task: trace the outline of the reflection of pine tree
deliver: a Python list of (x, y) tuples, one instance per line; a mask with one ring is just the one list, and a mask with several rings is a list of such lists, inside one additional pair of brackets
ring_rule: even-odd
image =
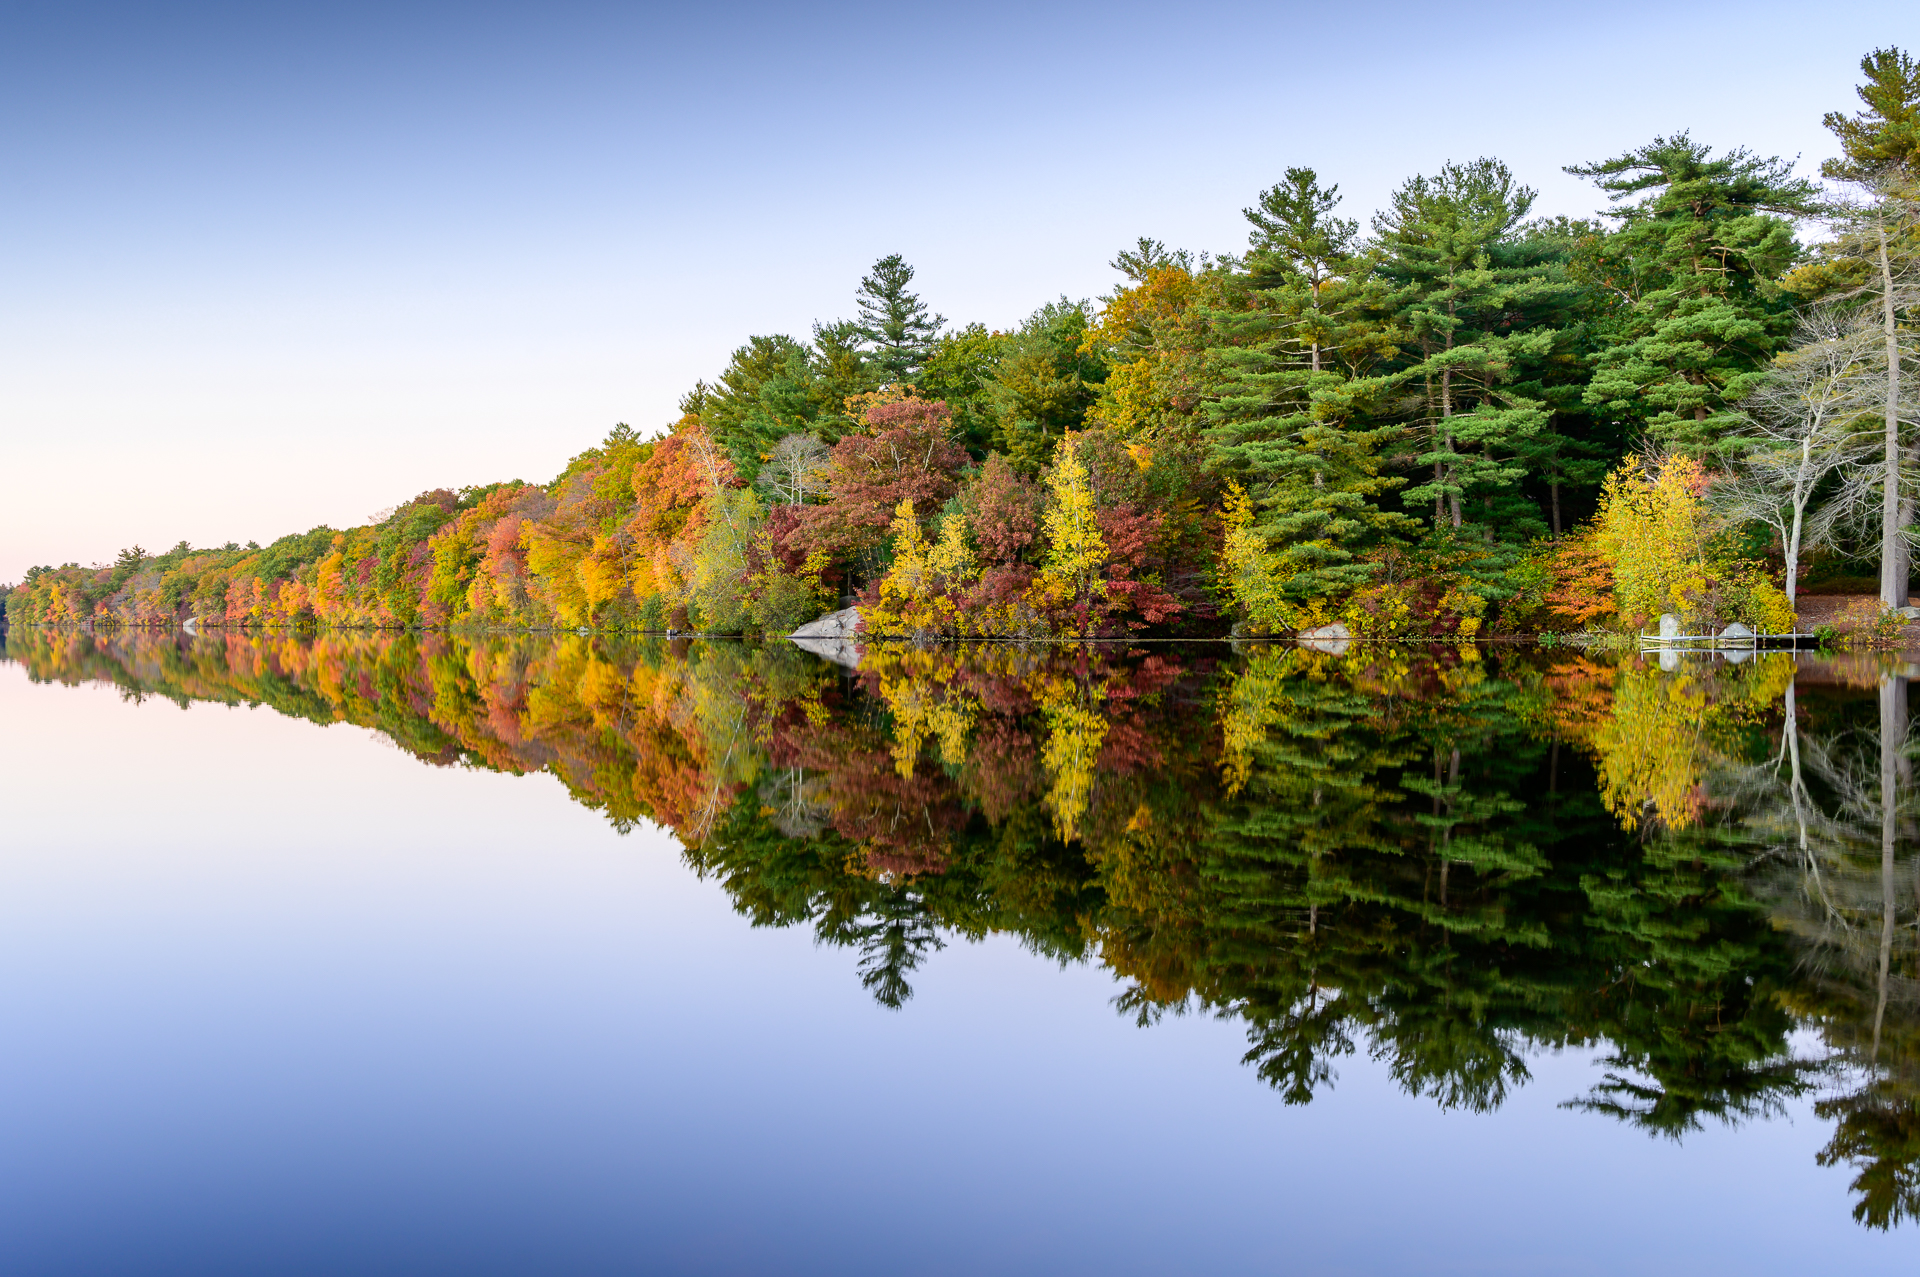
[(1591, 998), (1610, 1043), (1607, 1079), (1573, 1107), (1614, 1116), (1673, 1138), (1697, 1128), (1704, 1116), (1730, 1121), (1776, 1112), (1783, 1100), (1809, 1089), (1811, 1068), (1787, 1056), (1785, 1048), (1792, 1021), (1775, 994), (1791, 978), (1788, 956), (1763, 911), (1741, 886), (1746, 855), (1724, 836), (1692, 830), (1647, 844), (1642, 855), (1602, 868), (1584, 878), (1593, 911), (1588, 920), (1595, 963), (1611, 977)]

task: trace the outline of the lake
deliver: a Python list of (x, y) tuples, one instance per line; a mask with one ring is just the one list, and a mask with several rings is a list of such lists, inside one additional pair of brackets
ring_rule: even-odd
[(784, 645), (416, 634), (160, 635), (15, 631), (0, 670), (5, 829), (0, 867), (0, 1264), (8, 1273), (1802, 1273), (1920, 1258), (1920, 880), (1906, 665), (1875, 656), (1657, 660), (1581, 651), (1358, 647), (1344, 655), (1254, 646), (882, 648), (851, 671)]

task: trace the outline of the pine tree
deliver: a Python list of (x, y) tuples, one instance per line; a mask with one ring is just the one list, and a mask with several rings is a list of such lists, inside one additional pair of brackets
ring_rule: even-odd
[(1601, 163), (1571, 166), (1565, 171), (1592, 179), (1616, 203), (1630, 201), (1594, 263), (1601, 284), (1628, 301), (1602, 353), (1585, 399), (1590, 406), (1648, 433), (1664, 444), (1699, 455), (1712, 455), (1740, 419), (1736, 404), (1755, 387), (1771, 356), (1784, 346), (1793, 326), (1792, 307), (1775, 281), (1799, 254), (1790, 219), (1816, 212), (1816, 189), (1778, 158), (1760, 158), (1740, 147), (1715, 157), (1711, 148), (1680, 132)]
[(1283, 182), (1261, 193), (1258, 208), (1243, 209), (1243, 215), (1255, 228), (1246, 268), (1273, 309), (1292, 318), (1292, 341), (1306, 348), (1309, 372), (1321, 372), (1323, 347), (1332, 344), (1334, 318), (1322, 295), (1348, 273), (1354, 254), (1358, 223), (1332, 215), (1340, 201), (1338, 185), (1321, 189), (1315, 170), (1293, 166), (1285, 171)]
[(1490, 536), (1495, 526), (1522, 537), (1545, 529), (1517, 489), (1551, 413), (1527, 375), (1532, 367), (1551, 359), (1563, 343), (1559, 329), (1579, 292), (1553, 264), (1523, 250), (1522, 223), (1536, 195), (1496, 159), (1484, 158), (1411, 179), (1394, 192), (1388, 210), (1375, 217), (1377, 273), (1391, 291), (1385, 306), (1418, 358), (1369, 390), (1419, 389), (1414, 411), (1427, 448), (1413, 458), (1432, 478), (1404, 490), (1407, 503), (1432, 503), (1435, 526), (1463, 527), (1470, 505)]
[(1410, 519), (1381, 511), (1376, 501), (1400, 482), (1378, 474), (1377, 451), (1394, 431), (1347, 425), (1351, 403), (1341, 392), (1354, 375), (1391, 347), (1382, 342), (1380, 329), (1359, 315), (1369, 284), (1354, 253), (1357, 223), (1333, 215), (1339, 201), (1337, 186), (1322, 188), (1314, 170), (1295, 167), (1243, 214), (1254, 227), (1246, 266), (1253, 304), (1240, 311), (1220, 310), (1211, 315), (1205, 438), (1208, 467), (1244, 485), (1255, 513), (1250, 533), (1268, 548), (1277, 588), (1290, 598), (1321, 598), (1356, 587), (1371, 573), (1357, 555), (1369, 543), (1412, 529)]
[(1860, 62), (1868, 82), (1856, 90), (1867, 108), (1850, 119), (1835, 111), (1824, 116), (1824, 123), (1841, 141), (1844, 155), (1823, 164), (1823, 175), (1862, 186), (1870, 199), (1865, 207), (1848, 210), (1830, 260), (1855, 297), (1873, 302), (1882, 340), (1879, 355), (1883, 425), (1880, 504), (1881, 602), (1889, 608), (1907, 605), (1912, 551), (1907, 534), (1916, 517), (1915, 481), (1920, 472), (1920, 441), (1901, 441), (1901, 364), (1912, 359), (1910, 327), (1901, 320), (1911, 314), (1920, 286), (1914, 279), (1920, 252), (1920, 63), (1897, 48), (1875, 50)]
[(1920, 61), (1894, 46), (1863, 56), (1860, 66), (1868, 81), (1855, 90), (1867, 109), (1850, 118), (1838, 111), (1826, 113), (1822, 123), (1841, 140), (1844, 156), (1822, 163), (1823, 176), (1850, 181), (1899, 168), (1912, 169), (1920, 159)]
[(872, 349), (872, 359), (885, 383), (912, 383), (926, 363), (946, 318), (932, 313), (918, 295), (907, 289), (915, 273), (899, 254), (891, 254), (875, 262), (872, 273), (862, 279), (855, 295), (859, 314), (857, 331)]
[(749, 483), (754, 482), (776, 443), (788, 434), (808, 429), (820, 415), (821, 401), (813, 391), (818, 378), (807, 348), (786, 335), (750, 337), (747, 344), (735, 350), (727, 367), (704, 396), (700, 414), (713, 440), (725, 451), (738, 474)]

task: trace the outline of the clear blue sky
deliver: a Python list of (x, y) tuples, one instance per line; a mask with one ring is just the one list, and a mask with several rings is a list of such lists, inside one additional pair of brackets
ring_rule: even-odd
[(1857, 58), (1874, 45), (1920, 43), (1911, 6), (1838, 0), (1830, 4), (1408, 5), (487, 6), (10, 6), (0, 17), (0, 473), (0, 582), (36, 563), (107, 560), (122, 546), (265, 540), (323, 522), (343, 527), (427, 487), (551, 475), (618, 419), (652, 431), (671, 420), (676, 399), (750, 333), (805, 333), (813, 320), (849, 314), (856, 279), (882, 253), (905, 253), (929, 302), (953, 320), (1008, 325), (1049, 298), (1105, 292), (1112, 253), (1141, 234), (1216, 252), (1244, 245), (1240, 210), (1289, 163), (1315, 165), (1363, 220), (1399, 180), (1450, 160), (1497, 154), (1542, 191), (1541, 212), (1592, 213), (1597, 199), (1559, 166), (1609, 156), (1667, 130), (1816, 163), (1831, 150), (1820, 113), (1852, 106)]

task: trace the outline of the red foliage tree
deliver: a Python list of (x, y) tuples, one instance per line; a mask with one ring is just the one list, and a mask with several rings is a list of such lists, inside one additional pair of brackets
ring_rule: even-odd
[(958, 473), (969, 457), (951, 437), (951, 415), (946, 402), (905, 399), (869, 407), (864, 431), (842, 439), (831, 452), (828, 504), (802, 508), (787, 542), (805, 551), (824, 550), (837, 554), (857, 555), (885, 545), (895, 510), (902, 500), (913, 500), (915, 511), (931, 515), (958, 489)]

